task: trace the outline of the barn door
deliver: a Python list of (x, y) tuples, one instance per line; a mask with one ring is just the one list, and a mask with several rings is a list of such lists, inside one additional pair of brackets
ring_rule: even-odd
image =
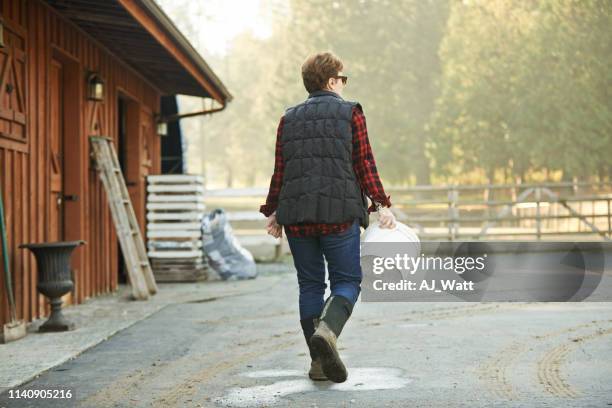
[(64, 131), (63, 114), (64, 101), (63, 94), (63, 67), (61, 62), (54, 58), (51, 60), (50, 77), (50, 99), (49, 103), (50, 117), (49, 139), (50, 155), (50, 195), (49, 236), (48, 241), (62, 241), (64, 236), (63, 225), (64, 227), (64, 204), (63, 199), (64, 177), (63, 172), (64, 166), (63, 135)]
[(25, 80), (26, 71), (25, 62), (25, 35), (18, 30), (14, 30), (9, 27), (8, 22), (5, 22), (3, 33), (5, 42), (4, 47), (0, 47), (0, 138), (11, 139), (24, 143), (26, 139), (25, 125), (26, 121)]

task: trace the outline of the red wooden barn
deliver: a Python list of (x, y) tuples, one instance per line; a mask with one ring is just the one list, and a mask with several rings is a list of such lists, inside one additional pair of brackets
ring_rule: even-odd
[[(27, 321), (47, 315), (50, 310), (44, 298), (36, 292), (36, 261), (29, 251), (17, 248), (22, 243), (83, 239), (88, 243), (75, 251), (72, 265), (75, 288), (65, 299), (67, 303), (81, 303), (84, 299), (116, 289), (121, 259), (117, 240), (105, 192), (90, 154), (89, 135), (103, 135), (113, 138), (122, 166), (135, 211), (143, 232), (145, 225), (145, 176), (161, 173), (161, 141), (157, 126), (162, 96), (181, 94), (212, 98), (223, 106), (232, 98), (223, 84), (153, 0), (1, 0), (0, 6), (0, 187), (5, 207), (10, 263), (15, 291), (18, 317)], [(3, 279), (0, 279), (0, 325), (9, 319), (8, 305)], [(96, 82), (102, 82), (103, 100), (93, 100), (89, 93)]]

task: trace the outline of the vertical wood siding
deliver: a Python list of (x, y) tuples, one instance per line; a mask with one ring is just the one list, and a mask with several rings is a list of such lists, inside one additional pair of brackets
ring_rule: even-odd
[[(50, 165), (49, 148), (46, 130), (49, 124), (49, 69), (51, 58), (58, 53), (73, 61), (80, 77), (78, 114), (74, 121), (64, 126), (78, 126), (80, 142), (70, 154), (79, 156), (79, 168), (70, 168), (69, 176), (78, 181), (74, 184), (82, 194), (76, 202), (67, 203), (81, 219), (81, 223), (71, 223), (65, 239), (84, 239), (88, 243), (76, 250), (73, 259), (75, 289), (66, 299), (67, 303), (80, 303), (87, 298), (117, 289), (118, 248), (116, 236), (104, 189), (89, 156), (90, 149), (87, 137), (96, 134), (117, 138), (117, 99), (119, 90), (130, 95), (142, 111), (141, 119), (140, 134), (128, 135), (143, 141), (148, 150), (139, 152), (138, 157), (141, 162), (137, 185), (130, 188), (132, 199), (138, 199), (135, 208), (139, 220), (144, 223), (145, 175), (160, 173), (160, 141), (155, 132), (154, 113), (159, 111), (160, 94), (153, 86), (102, 47), (93, 39), (39, 0), (3, 0), (0, 4), (0, 12), (8, 29), (24, 34), (25, 64), (24, 86), (25, 110), (25, 141), (0, 135), (0, 180), (5, 208), (10, 264), (16, 298), (18, 317), (28, 321), (48, 315), (49, 307), (43, 297), (36, 292), (36, 262), (29, 252), (17, 248), (21, 243), (46, 241), (50, 232), (46, 229), (50, 207), (49, 178)], [(105, 80), (105, 101), (96, 103), (85, 98), (86, 75), (89, 71), (96, 71)], [(0, 279), (0, 325), (9, 319), (8, 303), (3, 279)], [(0, 92), (0, 101), (8, 96)], [(0, 273), (5, 273), (1, 264)]]

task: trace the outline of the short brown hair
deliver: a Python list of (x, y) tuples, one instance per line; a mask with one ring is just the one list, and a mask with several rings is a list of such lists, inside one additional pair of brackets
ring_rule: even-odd
[(339, 58), (330, 52), (325, 52), (309, 56), (302, 65), (302, 75), (304, 86), (309, 93), (323, 89), (324, 89), (329, 78), (336, 76), (339, 72), (343, 70), (343, 63)]

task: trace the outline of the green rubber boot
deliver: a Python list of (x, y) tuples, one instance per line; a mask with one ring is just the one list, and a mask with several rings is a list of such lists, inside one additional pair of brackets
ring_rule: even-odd
[(311, 358), (311, 366), (308, 374), (310, 379), (314, 381), (327, 381), (328, 379), (325, 375), (322, 369), (322, 363), (320, 358), (314, 351), (311, 345), (310, 340), (315, 331), (315, 329), (318, 327), (319, 319), (316, 317), (301, 320), (301, 324), (306, 342), (308, 347)]
[(348, 373), (344, 364), (341, 359), (337, 350), (337, 339), (352, 312), (353, 306), (349, 300), (342, 296), (338, 295), (334, 295), (329, 297), (326, 301), (319, 319), (319, 323), (313, 335), (310, 339), (310, 343), (316, 356), (321, 359), (322, 370), (325, 376), (330, 380), (334, 382), (339, 383), (346, 381)]

